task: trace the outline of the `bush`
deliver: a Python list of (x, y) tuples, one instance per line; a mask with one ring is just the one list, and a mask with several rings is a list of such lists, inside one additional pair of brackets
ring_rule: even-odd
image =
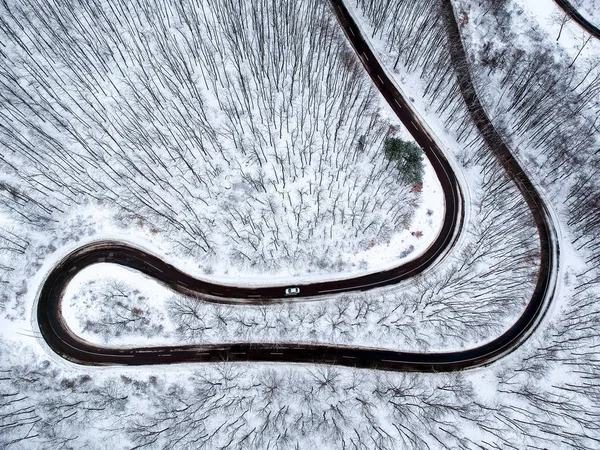
[(400, 173), (402, 181), (408, 184), (416, 184), (422, 181), (424, 169), (423, 168), (423, 150), (413, 142), (404, 141), (398, 138), (387, 138), (384, 145), (386, 157), (391, 161), (394, 161)]

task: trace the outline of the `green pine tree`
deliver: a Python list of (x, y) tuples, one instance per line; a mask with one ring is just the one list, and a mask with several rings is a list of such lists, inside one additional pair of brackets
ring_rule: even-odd
[(387, 138), (384, 145), (385, 155), (390, 161), (395, 162), (403, 182), (414, 185), (422, 181), (424, 171), (423, 166), (423, 152), (421, 148), (414, 143), (397, 138)]

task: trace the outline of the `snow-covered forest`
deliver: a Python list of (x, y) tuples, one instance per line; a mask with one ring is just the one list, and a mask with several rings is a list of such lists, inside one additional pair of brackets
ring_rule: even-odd
[[(2, 187), (3, 205), (12, 226), (55, 235), (54, 241), (79, 239), (64, 232), (63, 227), (82, 233), (72, 220), (95, 220), (95, 215), (108, 214), (111, 225), (143, 235), (152, 235), (173, 254), (190, 256), (200, 272), (223, 274), (227, 269), (247, 275), (303, 272), (309, 267), (319, 274), (359, 269), (358, 263), (369, 264), (368, 256), (357, 262), (353, 256), (374, 246), (385, 248), (391, 239), (407, 240), (399, 253), (410, 248), (410, 232), (411, 220), (420, 200), (419, 189), (401, 181), (382, 151), (384, 138), (393, 135), (409, 138), (374, 89), (323, 1), (238, 4), (222, 1), (183, 4), (179, 2), (86, 2), (76, 3), (22, 1), (3, 5), (2, 17)], [(430, 232), (421, 241), (430, 240)]]
[[(559, 290), (543, 323), (516, 352), (486, 368), (450, 374), (393, 373), (340, 367), (267, 363), (220, 363), (128, 368), (76, 366), (51, 353), (38, 336), (33, 313), (39, 283), (63, 250), (102, 233), (130, 234), (189, 273), (209, 276), (297, 273), (308, 268), (317, 275), (338, 275), (376, 267), (364, 250), (394, 248), (396, 262), (415, 253), (414, 242), (434, 239), (427, 235), (416, 238), (415, 218), (424, 217), (432, 235), (443, 214), (439, 202), (428, 200), (439, 187), (426, 179), (422, 186), (403, 183), (383, 151), (385, 139), (393, 135), (410, 139), (370, 81), (324, 0), (235, 2), (225, 0), (80, 2), (22, 0), (0, 4), (0, 200), (1, 227), (0, 446), (10, 448), (341, 448), (362, 449), (447, 448), (594, 448), (600, 445), (599, 401), (600, 287), (600, 42), (590, 41), (574, 23), (560, 21), (560, 9), (550, 0), (539, 0), (539, 7), (553, 11), (545, 21), (523, 0), (473, 2), (468, 0), (345, 0), (383, 65), (446, 151), (465, 190), (467, 212), (459, 243), (439, 265), (396, 286), (302, 302), (260, 306), (217, 305), (175, 294), (140, 275), (106, 265), (90, 267), (76, 277), (62, 303), (68, 327), (92, 342), (122, 346), (220, 342), (316, 342), (417, 351), (442, 351), (469, 348), (498, 336), (515, 321), (532, 295), (539, 264), (539, 242), (529, 209), (471, 120), (456, 80), (456, 70), (468, 70), (493, 124), (549, 202), (561, 237)], [(452, 66), (448, 29), (449, 20), (457, 20), (470, 67)]]

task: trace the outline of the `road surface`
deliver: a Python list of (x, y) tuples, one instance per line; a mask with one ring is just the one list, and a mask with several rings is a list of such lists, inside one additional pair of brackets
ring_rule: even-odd
[[(286, 286), (257, 288), (242, 288), (212, 284), (189, 276), (155, 256), (123, 243), (107, 241), (86, 245), (69, 254), (52, 270), (41, 289), (38, 304), (37, 317), (42, 335), (51, 349), (63, 357), (76, 363), (91, 365), (145, 365), (190, 362), (244, 361), (269, 361), (332, 364), (385, 370), (435, 372), (460, 370), (489, 364), (514, 350), (536, 329), (554, 294), (558, 261), (558, 245), (551, 219), (543, 200), (490, 122), (477, 97), (468, 70), (462, 70), (459, 74), (459, 84), (473, 118), (491, 147), (494, 155), (520, 190), (532, 213), (540, 236), (541, 262), (535, 289), (531, 299), (520, 318), (502, 335), (482, 346), (458, 352), (419, 353), (330, 345), (283, 343), (241, 343), (121, 349), (93, 345), (75, 336), (64, 323), (60, 311), (60, 303), (67, 284), (83, 268), (98, 262), (114, 263), (136, 269), (182, 294), (206, 296), (207, 301), (261, 304), (288, 300), (283, 297)], [(304, 299), (337, 292), (364, 290), (396, 283), (420, 273), (445, 256), (455, 242), (461, 228), (464, 208), (460, 188), (448, 162), (435, 142), (419, 122), (380, 65), (341, 0), (330, 0), (334, 12), (373, 81), (430, 159), (444, 189), (446, 209), (444, 224), (438, 238), (422, 256), (395, 269), (351, 279), (318, 283), (300, 286), (300, 294)], [(452, 62), (463, 69), (468, 65), (450, 2), (443, 7), (449, 36), (452, 40)]]
[(567, 0), (554, 0), (557, 4), (571, 19), (577, 23), (590, 34), (596, 38), (600, 40), (600, 29), (596, 26), (590, 22), (578, 12), (576, 8)]

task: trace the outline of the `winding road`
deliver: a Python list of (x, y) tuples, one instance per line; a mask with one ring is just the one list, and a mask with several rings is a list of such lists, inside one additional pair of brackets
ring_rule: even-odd
[[(456, 370), (486, 365), (511, 352), (531, 334), (541, 319), (554, 294), (558, 261), (558, 247), (555, 230), (544, 202), (527, 176), (491, 124), (476, 96), (468, 70), (460, 70), (459, 84), (472, 116), (509, 178), (513, 180), (523, 195), (531, 211), (540, 236), (541, 262), (535, 290), (521, 317), (503, 335), (484, 345), (464, 351), (441, 353), (415, 353), (367, 348), (353, 348), (344, 346), (288, 343), (238, 343), (121, 349), (93, 345), (75, 336), (64, 322), (60, 311), (62, 297), (69, 281), (82, 269), (92, 264), (103, 262), (118, 264), (138, 270), (182, 294), (203, 296), (210, 302), (261, 304), (290, 300), (283, 297), (286, 286), (253, 288), (243, 288), (214, 284), (193, 278), (155, 256), (124, 243), (104, 241), (83, 246), (66, 256), (49, 274), (40, 291), (37, 307), (37, 318), (42, 336), (53, 351), (72, 362), (89, 365), (144, 365), (189, 362), (242, 361), (270, 361), (333, 364), (386, 370), (435, 372)], [(416, 275), (443, 259), (456, 242), (463, 225), (464, 208), (462, 192), (449, 163), (434, 140), (414, 115), (406, 101), (389, 78), (364, 39), (360, 30), (341, 0), (330, 0), (332, 8), (361, 61), (377, 87), (429, 158), (444, 190), (446, 212), (442, 229), (433, 244), (418, 258), (394, 269), (351, 279), (300, 285), (300, 295), (306, 299), (326, 294), (369, 289), (393, 284)], [(453, 63), (458, 67), (465, 67), (467, 60), (450, 3), (445, 1), (445, 15), (450, 36), (454, 44), (451, 50)]]

